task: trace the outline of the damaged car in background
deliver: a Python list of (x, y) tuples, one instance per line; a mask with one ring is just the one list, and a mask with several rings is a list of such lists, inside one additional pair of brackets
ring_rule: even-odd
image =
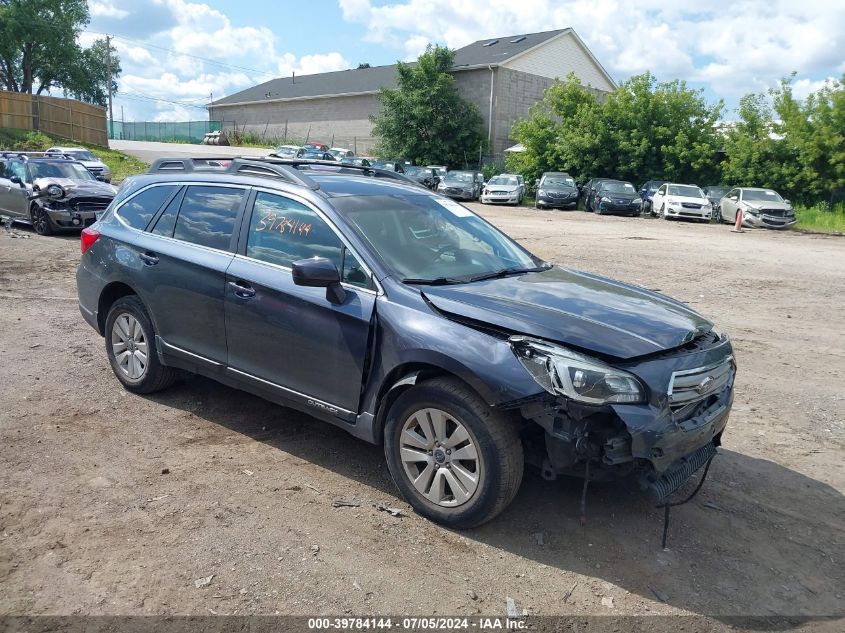
[[(135, 178), (101, 219), (82, 233), (82, 256), (77, 275), (80, 309), (87, 322), (106, 338), (105, 350), (117, 378), (130, 392), (151, 393), (173, 384), (182, 369), (201, 374), (327, 421), (366, 441), (382, 445), (390, 474), (417, 513), (450, 527), (467, 528), (485, 523), (506, 508), (518, 492), (526, 462), (550, 479), (564, 475), (584, 478), (584, 497), (590, 480), (636, 482), (661, 504), (699, 469), (706, 471), (720, 444), (732, 404), (736, 367), (730, 339), (690, 307), (657, 292), (541, 260), (470, 209), (409, 182), (403, 175), (340, 164), (331, 171), (319, 162), (235, 159), (227, 169), (210, 173), (185, 158), (183, 173), (154, 163), (149, 173)], [(298, 363), (278, 363), (294, 353)]]
[(57, 231), (78, 230), (95, 223), (98, 214), (106, 209), (117, 192), (117, 187), (99, 180), (81, 162), (63, 157), (40, 154), (8, 153), (0, 154), (0, 216), (7, 216), (11, 221), (31, 224), (39, 235), (49, 235)]

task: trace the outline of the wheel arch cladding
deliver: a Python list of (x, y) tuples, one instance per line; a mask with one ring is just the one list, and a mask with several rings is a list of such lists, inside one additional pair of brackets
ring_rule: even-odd
[(472, 384), (459, 375), (441, 366), (427, 362), (416, 361), (404, 363), (393, 368), (387, 375), (381, 384), (376, 402), (375, 423), (374, 435), (380, 443), (384, 441), (384, 432), (387, 416), (391, 408), (400, 395), (409, 389), (421, 383), (434, 378), (448, 378), (456, 380), (477, 395), (483, 400), (487, 401), (483, 394)]
[(132, 295), (138, 296), (138, 293), (130, 286), (123, 282), (111, 282), (105, 286), (100, 295), (98, 303), (97, 320), (99, 333), (104, 336), (105, 330), (105, 325), (108, 313), (114, 303), (121, 298)]

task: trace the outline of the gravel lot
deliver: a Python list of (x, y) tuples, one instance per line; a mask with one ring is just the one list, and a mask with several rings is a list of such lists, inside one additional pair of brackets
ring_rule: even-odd
[[(143, 398), (123, 391), (109, 369), (101, 338), (83, 322), (77, 308), (74, 276), (79, 254), (78, 237), (43, 238), (21, 228), (19, 240), (0, 230), (0, 580), (0, 613), (7, 614), (505, 614), (506, 596), (530, 614), (694, 614), (710, 616), (718, 629), (733, 615), (790, 616), (784, 628), (836, 630), (841, 622), (804, 620), (804, 616), (845, 616), (845, 451), (845, 239), (783, 232), (730, 233), (729, 227), (479, 206), (480, 212), (543, 258), (664, 291), (693, 305), (733, 336), (739, 364), (735, 408), (707, 485), (695, 501), (674, 511), (668, 550), (660, 550), (662, 512), (618, 487), (595, 485), (589, 497), (587, 527), (577, 524), (579, 484), (570, 480), (547, 482), (529, 472), (513, 505), (495, 521), (471, 532), (449, 532), (414, 515), (391, 484), (380, 449), (353, 439), (337, 428), (197, 377), (163, 393)], [(396, 518), (373, 507), (382, 500), (406, 514)], [(358, 499), (360, 507), (333, 508), (334, 499)], [(207, 586), (197, 588), (194, 581), (210, 577)]]

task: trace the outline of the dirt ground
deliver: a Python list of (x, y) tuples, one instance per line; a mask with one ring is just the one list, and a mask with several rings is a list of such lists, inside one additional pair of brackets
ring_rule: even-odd
[[(667, 551), (660, 548), (662, 513), (640, 497), (610, 485), (591, 487), (586, 528), (577, 523), (579, 483), (567, 480), (548, 482), (529, 472), (513, 505), (495, 521), (472, 531), (452, 532), (415, 516), (391, 483), (381, 451), (319, 421), (198, 377), (146, 398), (124, 392), (108, 367), (102, 339), (84, 323), (77, 309), (74, 275), (79, 255), (78, 236), (43, 238), (21, 228), (18, 240), (0, 232), (0, 614), (505, 614), (507, 596), (530, 615), (704, 614), (721, 626), (735, 615), (769, 616), (783, 628), (835, 630), (843, 622), (813, 621), (812, 616), (845, 616), (845, 387), (845, 238), (762, 231), (733, 235), (727, 227), (562, 212), (480, 207), (481, 213), (545, 259), (660, 290), (693, 305), (733, 337), (739, 368), (733, 414), (706, 486), (693, 502), (674, 511)], [(382, 500), (406, 514), (396, 518), (373, 507)], [(360, 507), (333, 508), (334, 499), (358, 499)]]

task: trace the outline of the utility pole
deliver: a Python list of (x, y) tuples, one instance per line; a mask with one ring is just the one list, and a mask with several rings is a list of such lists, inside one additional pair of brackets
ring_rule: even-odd
[(112, 74), (111, 55), (110, 51), (111, 47), (110, 43), (111, 39), (107, 34), (106, 38), (107, 54), (106, 58), (107, 68), (107, 81), (108, 95), (109, 117), (109, 132), (113, 137), (113, 106), (112, 83)]

